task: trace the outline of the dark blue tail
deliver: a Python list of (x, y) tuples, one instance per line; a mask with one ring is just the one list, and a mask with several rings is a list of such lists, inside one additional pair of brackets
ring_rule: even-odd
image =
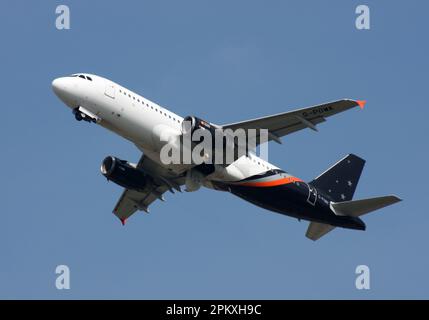
[(366, 161), (353, 154), (349, 154), (344, 158), (331, 167), (312, 181), (309, 183), (322, 191), (327, 195), (331, 197), (333, 201), (337, 202), (353, 200), (352, 199), (362, 171)]

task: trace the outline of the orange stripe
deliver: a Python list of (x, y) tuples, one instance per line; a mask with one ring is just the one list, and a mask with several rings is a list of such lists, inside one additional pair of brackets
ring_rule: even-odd
[(288, 178), (283, 178), (271, 181), (257, 182), (246, 182), (239, 184), (243, 186), (260, 187), (268, 187), (282, 185), (291, 183), (299, 181), (303, 181), (301, 179), (294, 177), (286, 177)]

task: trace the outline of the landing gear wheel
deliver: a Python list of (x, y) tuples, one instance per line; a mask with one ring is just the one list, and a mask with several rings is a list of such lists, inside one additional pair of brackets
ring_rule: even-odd
[(79, 121), (83, 120), (82, 114), (80, 112), (76, 112), (75, 114), (75, 118), (78, 122)]

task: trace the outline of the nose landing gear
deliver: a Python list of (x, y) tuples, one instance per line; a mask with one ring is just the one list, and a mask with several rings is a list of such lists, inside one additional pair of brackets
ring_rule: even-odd
[(83, 119), (82, 114), (78, 111), (76, 112), (74, 112), (75, 118), (77, 121), (82, 121)]
[(74, 109), (73, 108), (73, 113), (77, 121), (83, 121), (96, 123), (100, 121), (100, 118), (95, 115), (89, 111), (82, 107), (78, 107)]

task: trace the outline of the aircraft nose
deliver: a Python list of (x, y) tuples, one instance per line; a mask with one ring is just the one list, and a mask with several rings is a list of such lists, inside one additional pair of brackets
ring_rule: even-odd
[(67, 82), (65, 78), (63, 77), (59, 78), (57, 78), (52, 81), (52, 88), (54, 92), (57, 96), (61, 96), (62, 95), (66, 92), (67, 88), (66, 82)]

